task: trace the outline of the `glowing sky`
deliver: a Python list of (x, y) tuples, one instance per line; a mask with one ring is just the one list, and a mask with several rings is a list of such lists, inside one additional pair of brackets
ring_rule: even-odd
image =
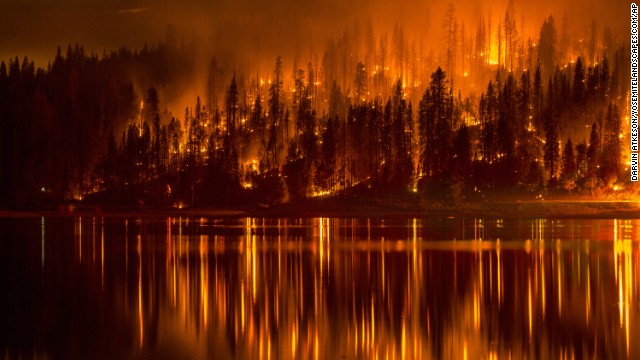
[[(172, 24), (187, 39), (195, 33), (206, 38), (222, 21), (250, 21), (258, 20), (276, 23), (287, 23), (294, 18), (299, 19), (289, 33), (293, 34), (309, 31), (314, 37), (342, 31), (345, 25), (354, 19), (371, 17), (375, 28), (389, 28), (397, 22), (416, 27), (425, 22), (430, 22), (433, 34), (438, 35), (446, 1), (407, 0), (390, 2), (381, 0), (242, 0), (234, 1), (212, 0), (132, 0), (0, 0), (0, 59), (5, 60), (16, 55), (22, 58), (25, 54), (36, 61), (37, 66), (44, 66), (54, 56), (57, 45), (81, 43), (90, 51), (102, 52), (123, 45), (140, 48), (145, 41), (154, 42), (163, 38), (168, 24)], [(595, 18), (599, 26), (609, 25), (617, 32), (624, 32), (628, 26), (628, 2), (620, 0), (611, 1), (599, 0), (552, 0), (530, 1), (514, 0), (516, 10), (532, 28), (526, 31), (536, 36), (543, 18), (553, 13), (559, 23), (566, 12), (572, 27), (583, 28)], [(509, 1), (467, 0), (454, 2), (459, 19), (473, 29), (480, 13), (493, 17), (495, 24), (504, 13)]]

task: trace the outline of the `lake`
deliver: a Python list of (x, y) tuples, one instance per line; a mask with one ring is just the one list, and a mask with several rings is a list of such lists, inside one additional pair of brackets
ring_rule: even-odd
[(432, 219), (256, 218), (227, 219), (189, 218), (35, 217), (0, 219), (0, 357), (73, 359), (102, 358), (198, 359), (377, 358), (389, 359), (414, 358), (640, 358), (640, 342), (632, 340), (640, 333), (640, 220), (465, 219), (457, 218)]

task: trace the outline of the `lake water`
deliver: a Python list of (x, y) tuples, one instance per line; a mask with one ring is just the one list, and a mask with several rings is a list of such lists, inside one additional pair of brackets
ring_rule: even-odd
[(77, 359), (172, 358), (253, 358), (257, 359), (302, 358), (396, 358), (640, 358), (640, 320), (640, 220), (365, 219), (227, 219), (173, 218), (155, 219), (80, 217), (0, 219), (0, 357)]

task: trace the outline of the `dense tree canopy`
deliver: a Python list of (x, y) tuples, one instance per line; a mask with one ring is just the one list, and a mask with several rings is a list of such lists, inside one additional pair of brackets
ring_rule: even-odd
[[(198, 75), (192, 60), (196, 45), (161, 44), (133, 52), (125, 48), (102, 57), (85, 53), (81, 46), (69, 47), (64, 55), (61, 49), (47, 69), (36, 69), (32, 62), (16, 58), (0, 65), (0, 203), (12, 207), (88, 197), (128, 204), (230, 205), (252, 201), (269, 204), (331, 194), (364, 185), (403, 192), (416, 191), (428, 196), (448, 196), (454, 188), (472, 197), (488, 191), (515, 189), (531, 191), (563, 189), (588, 191), (620, 181), (624, 166), (622, 134), (626, 133), (622, 110), (627, 89), (624, 46), (596, 62), (577, 57), (566, 64), (557, 64), (557, 37), (553, 17), (546, 19), (540, 31), (536, 68), (525, 68), (512, 13), (505, 16), (504, 61), (497, 65), (486, 61), (463, 70), (493, 73), (480, 92), (463, 97), (446, 68), (435, 67), (425, 79), (391, 78), (383, 56), (375, 67), (368, 58), (338, 68), (335, 45), (329, 44), (321, 65), (309, 63), (306, 70), (295, 67), (289, 83), (282, 59), (277, 57), (267, 81), (221, 70), (214, 57), (209, 64), (204, 104), (198, 96), (180, 117), (171, 112), (163, 95), (182, 90)], [(409, 68), (402, 54), (392, 61), (402, 68)], [(447, 62), (455, 62), (455, 51), (447, 52)], [(399, 27), (393, 38), (401, 42), (402, 32)], [(477, 41), (487, 39), (479, 31)], [(450, 42), (458, 43), (452, 32)], [(388, 48), (383, 38), (381, 49)]]

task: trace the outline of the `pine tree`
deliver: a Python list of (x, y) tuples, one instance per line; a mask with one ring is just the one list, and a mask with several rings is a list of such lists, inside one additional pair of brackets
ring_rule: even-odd
[(471, 172), (471, 144), (469, 131), (465, 124), (462, 124), (455, 137), (453, 144), (453, 154), (452, 177), (455, 179), (460, 179), (465, 181), (469, 180)]
[(576, 174), (576, 163), (574, 154), (573, 143), (569, 137), (565, 146), (562, 157), (562, 173), (561, 177), (566, 180), (571, 180), (571, 181), (575, 180)]
[(533, 104), (534, 120), (534, 124), (538, 132), (540, 133), (544, 130), (543, 126), (542, 111), (542, 106), (543, 94), (541, 73), (540, 64), (538, 64), (534, 75), (533, 92)]
[(576, 167), (576, 176), (579, 182), (582, 182), (583, 178), (586, 176), (588, 167), (587, 154), (587, 145), (584, 140), (576, 145), (576, 161), (575, 159)]
[(613, 104), (609, 104), (605, 122), (603, 150), (602, 155), (602, 162), (600, 170), (602, 177), (608, 185), (617, 180), (619, 174), (620, 168), (621, 141), (620, 120), (617, 106)]
[(365, 65), (361, 62), (357, 63), (355, 76), (354, 83), (354, 94), (355, 102), (358, 103), (365, 101), (365, 97), (367, 93), (367, 78)]
[(594, 179), (597, 174), (597, 170), (600, 164), (600, 136), (597, 130), (597, 128), (595, 121), (592, 125), (591, 130), (588, 149), (587, 150), (587, 167), (586, 180)]
[(583, 103), (583, 99), (585, 90), (585, 76), (582, 62), (581, 57), (578, 57), (576, 63), (574, 74), (573, 95), (573, 99), (576, 104), (580, 105)]
[(557, 175), (559, 168), (558, 164), (559, 154), (559, 144), (556, 116), (550, 115), (546, 127), (545, 134), (544, 157), (544, 163), (548, 173), (549, 183), (550, 186), (555, 186), (557, 179)]
[(448, 83), (446, 77), (446, 73), (440, 68), (438, 68), (431, 76), (431, 81), (429, 86), (425, 91), (423, 98), (420, 104), (420, 126), (423, 140), (422, 157), (422, 166), (424, 175), (428, 178), (441, 176), (448, 164), (448, 157), (449, 137), (451, 129), (451, 118), (453, 114), (453, 109), (450, 109), (451, 103), (450, 95), (447, 90)]
[(394, 92), (393, 101), (392, 140), (392, 153), (394, 153), (393, 160), (393, 169), (392, 180), (396, 186), (402, 188), (408, 186), (410, 180), (412, 175), (412, 165), (409, 150), (409, 144), (407, 140), (406, 109), (406, 101), (404, 98), (404, 94), (401, 81), (398, 79)]
[[(273, 79), (269, 91), (270, 95), (269, 102), (269, 117), (271, 121), (269, 125), (269, 135), (267, 152), (269, 155), (269, 163), (270, 167), (277, 168), (279, 155), (278, 134), (277, 129), (280, 123), (283, 112), (282, 93), (283, 80), (282, 77), (282, 62), (279, 55), (276, 59)], [(307, 87), (307, 98), (309, 96)]]
[(539, 41), (539, 55), (543, 76), (550, 76), (553, 72), (554, 67), (556, 63), (557, 49), (557, 34), (555, 26), (555, 22), (553, 16), (549, 16), (543, 23), (541, 27)]

